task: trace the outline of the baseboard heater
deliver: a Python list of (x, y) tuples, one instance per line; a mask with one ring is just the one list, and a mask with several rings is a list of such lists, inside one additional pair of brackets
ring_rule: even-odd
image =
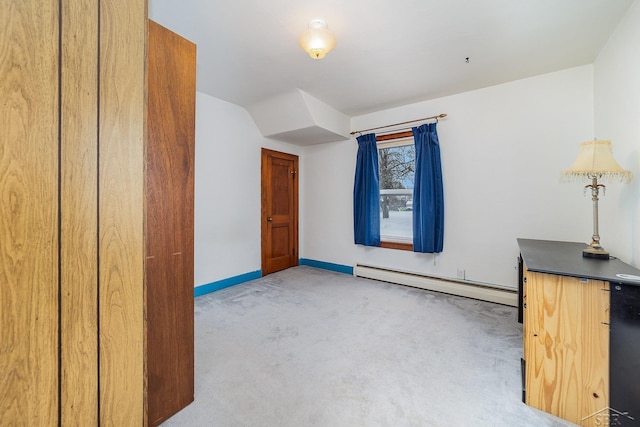
[(461, 296), (517, 307), (518, 303), (517, 290), (513, 289), (497, 287), (467, 280), (459, 280), (399, 271), (390, 269), (359, 264), (355, 264), (353, 271), (354, 276), (373, 279), (392, 283)]

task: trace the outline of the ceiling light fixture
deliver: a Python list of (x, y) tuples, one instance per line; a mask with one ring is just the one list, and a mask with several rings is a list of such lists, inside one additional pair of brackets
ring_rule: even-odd
[(325, 57), (327, 53), (335, 47), (336, 41), (335, 37), (328, 29), (326, 22), (319, 19), (310, 21), (308, 30), (301, 35), (299, 39), (299, 44), (303, 50), (307, 52), (313, 59), (321, 59)]

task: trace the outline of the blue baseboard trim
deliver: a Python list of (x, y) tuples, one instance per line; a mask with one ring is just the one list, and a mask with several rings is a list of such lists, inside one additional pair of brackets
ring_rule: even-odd
[(219, 290), (242, 283), (262, 277), (262, 271), (260, 270), (255, 271), (232, 277), (218, 281), (203, 285), (198, 286), (194, 288), (194, 297), (196, 297), (210, 293)]
[(346, 274), (353, 275), (353, 267), (348, 266), (344, 265), (314, 260), (303, 258), (299, 258), (299, 265), (308, 266), (328, 270)]

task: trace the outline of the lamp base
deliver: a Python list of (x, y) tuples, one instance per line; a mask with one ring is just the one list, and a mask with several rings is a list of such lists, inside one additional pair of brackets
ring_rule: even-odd
[(600, 259), (609, 259), (610, 257), (609, 253), (600, 246), (595, 247), (593, 246), (589, 246), (589, 247), (583, 250), (583, 257), (593, 258)]

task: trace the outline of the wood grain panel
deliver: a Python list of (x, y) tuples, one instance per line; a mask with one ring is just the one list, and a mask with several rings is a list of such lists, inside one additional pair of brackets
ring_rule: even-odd
[(376, 135), (376, 141), (379, 142), (387, 141), (397, 139), (408, 138), (412, 138), (413, 136), (413, 131), (409, 131), (399, 132), (395, 132), (390, 134), (380, 135)]
[(280, 215), (288, 217), (292, 210), (291, 201), (292, 181), (293, 161), (272, 157), (270, 160), (271, 175), (272, 179), (270, 184), (271, 202), (269, 206), (270, 210), (270, 216), (278, 216)]
[(0, 8), (0, 119), (0, 234), (0, 425), (54, 426), (58, 420), (58, 140), (58, 0), (28, 1), (14, 0), (3, 2)]
[(396, 242), (388, 241), (381, 241), (380, 243), (380, 247), (382, 248), (386, 248), (400, 250), (413, 251), (413, 244), (411, 243)]
[(145, 85), (146, 0), (100, 0), (100, 28), (99, 179), (99, 305), (100, 421), (101, 425), (138, 426), (144, 423), (144, 305), (143, 274), (144, 254), (143, 225)]
[[(583, 395), (581, 421), (581, 426), (598, 426), (602, 421), (590, 415), (597, 413), (610, 406), (610, 379), (609, 375), (610, 357), (609, 353), (610, 321), (610, 282), (590, 281), (590, 287), (581, 287), (584, 310), (592, 315), (588, 316), (592, 323), (592, 327), (582, 328), (584, 348), (587, 358), (583, 360)], [(582, 320), (587, 321), (586, 312)]]
[(148, 134), (146, 156), (146, 245), (147, 333), (148, 417), (150, 425), (157, 425), (193, 401), (194, 393), (193, 317), (194, 313), (193, 302), (194, 273), (193, 269), (195, 106), (196, 45), (150, 20), (149, 26), (148, 81)]
[(271, 237), (272, 235), (271, 244), (271, 257), (274, 262), (281, 258), (285, 258), (288, 266), (289, 258), (291, 256), (290, 249), (290, 229), (287, 224), (281, 225), (277, 224), (272, 226)]
[(61, 145), (61, 296), (61, 425), (98, 425), (97, 273), (97, 143), (98, 95), (97, 91), (98, 23), (98, 3), (94, 0), (64, 0), (62, 4), (62, 16)]
[(608, 283), (591, 280), (584, 282), (577, 278), (525, 271), (525, 317), (524, 321), (526, 373), (526, 394), (527, 404), (578, 424), (590, 425), (597, 420), (588, 416), (608, 406), (608, 300)]

